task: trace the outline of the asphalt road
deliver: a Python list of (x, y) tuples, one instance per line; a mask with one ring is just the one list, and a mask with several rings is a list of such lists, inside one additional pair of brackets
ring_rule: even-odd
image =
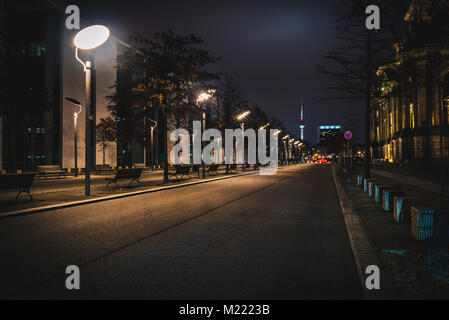
[[(281, 170), (274, 176), (251, 175), (177, 189), (31, 215), (0, 219), (0, 298), (138, 298), (161, 299), (344, 299), (361, 297), (360, 286), (329, 166), (301, 165)], [(81, 290), (71, 292), (65, 288), (65, 270), (68, 265), (78, 265), (81, 271)]]

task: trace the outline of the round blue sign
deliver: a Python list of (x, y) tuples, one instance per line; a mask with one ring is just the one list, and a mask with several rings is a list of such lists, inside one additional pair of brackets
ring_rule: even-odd
[(351, 131), (347, 131), (347, 133), (346, 131), (344, 135), (346, 139), (347, 140), (351, 140), (353, 136)]

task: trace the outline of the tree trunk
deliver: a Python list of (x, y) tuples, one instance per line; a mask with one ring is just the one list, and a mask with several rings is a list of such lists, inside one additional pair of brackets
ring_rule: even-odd
[(169, 182), (168, 175), (168, 148), (167, 137), (168, 129), (167, 122), (167, 118), (165, 114), (161, 115), (163, 126), (163, 131), (162, 129), (163, 135), (163, 145), (164, 165), (164, 177), (163, 182), (164, 184)]
[(105, 149), (106, 145), (105, 144), (105, 140), (103, 139), (102, 151), (103, 155), (103, 165), (105, 165)]

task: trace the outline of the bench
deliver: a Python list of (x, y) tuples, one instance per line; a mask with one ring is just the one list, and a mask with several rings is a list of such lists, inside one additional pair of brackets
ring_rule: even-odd
[(146, 163), (135, 163), (134, 166), (134, 168), (138, 168), (143, 170), (144, 172), (151, 171), (151, 167), (148, 167), (144, 164)]
[(230, 174), (233, 170), (236, 174), (237, 172), (237, 164), (233, 164), (229, 165), (229, 172)]
[(130, 185), (131, 187), (132, 182), (136, 181), (140, 184), (140, 179), (142, 171), (142, 169), (119, 169), (116, 174), (114, 178), (106, 178), (105, 181), (107, 182), (106, 189), (112, 183), (113, 183), (117, 184), (118, 180), (130, 179), (129, 187)]
[(100, 164), (95, 166), (95, 170), (96, 174), (114, 174), (114, 171), (112, 167), (111, 167), (107, 164)]
[(19, 190), (16, 197), (16, 201), (17, 201), (21, 193), (27, 193), (32, 201), (33, 199), (30, 193), (30, 189), (33, 182), (34, 177), (34, 173), (30, 174), (10, 175), (0, 175), (0, 190)]
[(176, 170), (175, 171), (170, 173), (168, 178), (171, 179), (169, 178), (175, 177), (176, 179), (176, 181), (181, 181), (184, 176), (188, 176), (189, 180), (191, 178), (189, 174), (190, 172), (191, 167), (189, 166), (176, 166)]
[(218, 175), (218, 171), (219, 165), (215, 164), (211, 164), (209, 167), (208, 171), (209, 175)]
[(37, 166), (37, 170), (38, 172), (39, 178), (42, 176), (46, 177), (49, 176), (58, 176), (58, 180), (62, 174), (65, 178), (67, 177), (66, 174), (65, 170), (63, 170), (57, 165), (40, 165), (42, 166)]

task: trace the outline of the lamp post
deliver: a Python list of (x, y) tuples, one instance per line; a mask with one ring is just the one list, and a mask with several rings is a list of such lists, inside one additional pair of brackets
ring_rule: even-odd
[(290, 146), (288, 147), (289, 151), (288, 158), (291, 159), (293, 158), (293, 144), (295, 140), (296, 139), (291, 139), (288, 144)]
[(290, 136), (291, 135), (285, 135), (282, 140), (283, 142), (284, 150), (283, 154), (284, 158), (284, 162), (286, 161), (287, 157), (288, 150), (287, 149), (287, 144), (286, 140), (288, 140)]
[(157, 126), (158, 125), (157, 121), (151, 120), (153, 119), (147, 119), (153, 123), (153, 124), (150, 129), (151, 130), (150, 132), (151, 150), (151, 165), (153, 171), (154, 169), (154, 147), (153, 143), (154, 137), (154, 130)]
[[(245, 111), (237, 116), (237, 119), (240, 123), (241, 128), (242, 132), (243, 140), (243, 145), (244, 143), (244, 139), (245, 125), (244, 121), (251, 113), (251, 111)], [(243, 172), (245, 172), (245, 167), (246, 163), (245, 159), (245, 155), (244, 154), (244, 159)], [(243, 152), (245, 153), (244, 149)]]
[(77, 126), (77, 122), (79, 115), (82, 111), (82, 104), (77, 100), (73, 98), (67, 97), (65, 99), (72, 104), (78, 107), (80, 107), (79, 108), (78, 112), (74, 112), (74, 160), (75, 172), (74, 176), (77, 177), (78, 175), (78, 162), (77, 149), (78, 149), (77, 145), (78, 137)]
[(76, 47), (75, 54), (75, 58), (83, 65), (85, 74), (85, 84), (86, 102), (85, 106), (86, 110), (85, 125), (85, 195), (90, 196), (90, 163), (92, 150), (91, 149), (91, 122), (93, 118), (91, 107), (91, 80), (92, 68), (91, 61), (88, 60), (84, 63), (78, 56), (79, 49), (84, 50), (91, 50), (100, 46), (106, 42), (110, 36), (110, 32), (107, 27), (99, 25), (94, 25), (83, 29), (77, 33), (74, 39), (74, 43)]
[[(198, 108), (200, 108), (200, 104), (209, 100), (215, 92), (215, 90), (208, 90), (210, 91), (200, 93), (198, 96), (196, 101)], [(200, 138), (201, 140), (202, 149), (203, 151), (203, 147), (202, 134), (205, 132), (206, 128), (206, 110), (204, 107), (202, 110), (202, 130)], [(203, 179), (206, 178), (206, 174), (205, 165), (204, 159), (202, 159), (202, 175)], [(198, 171), (198, 179), (199, 177), (199, 169)]]

